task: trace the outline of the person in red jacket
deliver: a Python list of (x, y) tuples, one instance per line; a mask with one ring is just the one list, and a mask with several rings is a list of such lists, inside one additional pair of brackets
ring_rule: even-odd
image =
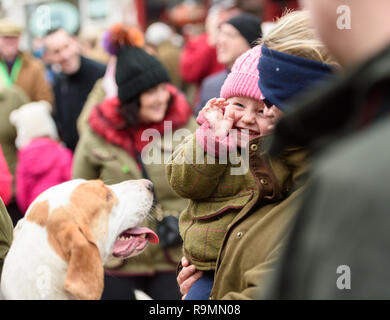
[(195, 84), (196, 88), (195, 98), (192, 104), (197, 105), (199, 98), (199, 88), (201, 83), (206, 77), (221, 71), (226, 68), (224, 65), (218, 62), (215, 44), (215, 33), (220, 24), (235, 15), (239, 14), (241, 11), (234, 6), (232, 7), (225, 7), (216, 5), (210, 9), (206, 21), (206, 32), (196, 35), (187, 35), (187, 40), (180, 55), (179, 68), (180, 75), (184, 82), (188, 83)]
[(265, 22), (273, 22), (277, 19), (275, 18), (281, 17), (283, 13), (287, 10), (296, 10), (300, 8), (299, 4), (297, 0), (262, 0), (264, 8), (263, 14), (263, 18)]
[(204, 34), (189, 38), (182, 51), (180, 59), (180, 73), (184, 81), (191, 83), (199, 84), (205, 77), (216, 72), (223, 70), (224, 66), (216, 61), (216, 51), (215, 47), (210, 45), (208, 41), (209, 37), (207, 33), (202, 33)]
[(2, 150), (1, 145), (0, 146), (0, 197), (3, 201), (5, 205), (8, 205), (12, 197), (12, 176), (9, 169)]

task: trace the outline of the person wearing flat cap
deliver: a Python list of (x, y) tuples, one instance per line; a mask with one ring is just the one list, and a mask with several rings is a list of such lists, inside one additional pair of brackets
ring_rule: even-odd
[(0, 82), (3, 87), (9, 87), (15, 85), (19, 86), (26, 94), (31, 101), (36, 101), (45, 100), (53, 104), (53, 94), (50, 86), (45, 78), (45, 73), (43, 64), (29, 53), (20, 51), (19, 48), (20, 37), (22, 33), (23, 28), (8, 18), (0, 19)]

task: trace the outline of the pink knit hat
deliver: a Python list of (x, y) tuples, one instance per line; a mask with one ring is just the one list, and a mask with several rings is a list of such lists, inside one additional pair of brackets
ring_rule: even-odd
[(259, 76), (258, 68), (257, 68), (261, 52), (261, 46), (259, 45), (247, 51), (237, 58), (230, 73), (226, 79), (221, 89), (220, 97), (225, 98), (236, 96), (246, 96), (257, 100), (261, 100), (262, 96), (261, 92), (258, 86)]

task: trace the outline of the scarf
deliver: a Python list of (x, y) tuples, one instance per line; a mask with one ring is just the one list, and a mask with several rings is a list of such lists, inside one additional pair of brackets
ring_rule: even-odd
[(263, 100), (267, 100), (270, 104), (275, 106), (284, 111), (287, 111), (288, 107), (285, 102), (302, 91), (320, 81), (327, 80), (331, 75), (333, 69), (330, 65), (301, 57), (276, 51), (268, 48), (264, 44), (262, 47), (262, 54), (259, 60), (258, 66), (259, 74), (259, 79), (258, 84), (263, 96)]
[(171, 96), (171, 100), (164, 118), (161, 122), (149, 124), (139, 124), (134, 127), (126, 127), (126, 121), (119, 112), (120, 100), (116, 97), (106, 99), (94, 108), (91, 112), (89, 119), (89, 124), (92, 130), (97, 134), (102, 137), (108, 142), (120, 147), (127, 151), (133, 158), (137, 159), (137, 154), (140, 154), (143, 148), (149, 143), (151, 138), (147, 141), (141, 141), (142, 132), (147, 129), (156, 129), (162, 136), (164, 133), (164, 121), (172, 121), (172, 131), (185, 126), (192, 115), (192, 111), (183, 94), (179, 92), (176, 88), (171, 85), (167, 85), (167, 89)]

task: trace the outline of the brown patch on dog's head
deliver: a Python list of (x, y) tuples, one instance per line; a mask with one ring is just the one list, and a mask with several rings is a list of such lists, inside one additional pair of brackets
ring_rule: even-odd
[(93, 180), (81, 184), (75, 188), (71, 195), (69, 204), (65, 206), (55, 209), (50, 216), (47, 223), (47, 228), (49, 243), (53, 248), (64, 260), (68, 262), (68, 268), (65, 283), (65, 289), (79, 299), (99, 299), (103, 289), (103, 280), (104, 276), (103, 267), (99, 250), (96, 243), (101, 237), (105, 237), (108, 227), (108, 218), (113, 206), (119, 201), (109, 188), (105, 186), (103, 182), (99, 180)]
[(33, 222), (43, 227), (46, 226), (47, 221), (49, 216), (49, 204), (47, 200), (40, 202), (36, 202), (30, 210), (26, 218), (27, 220), (28, 221)]
[(101, 230), (102, 226), (108, 227), (108, 220), (113, 206), (117, 204), (118, 200), (115, 194), (100, 180), (93, 180), (81, 184), (74, 190), (70, 198), (70, 203), (75, 206), (76, 210), (80, 209), (81, 213), (76, 215), (83, 220), (79, 221), (83, 224), (90, 226), (91, 231), (96, 239), (102, 238), (107, 231), (107, 229)]

